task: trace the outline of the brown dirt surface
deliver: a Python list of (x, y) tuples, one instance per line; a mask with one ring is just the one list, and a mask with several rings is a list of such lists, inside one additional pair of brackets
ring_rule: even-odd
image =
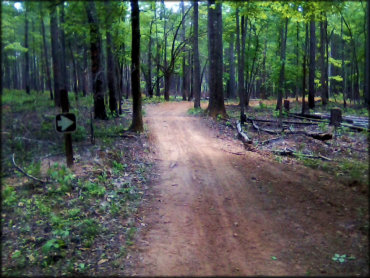
[[(146, 106), (147, 114), (145, 121), (148, 126), (152, 157), (156, 162), (157, 177), (146, 194), (139, 216), (141, 223), (135, 246), (131, 252), (130, 264), (127, 270), (129, 275), (164, 276), (268, 275), (369, 275), (368, 238), (368, 196), (355, 192), (327, 173), (298, 165), (288, 165), (277, 162), (256, 152), (246, 151), (242, 143), (233, 136), (226, 136), (218, 130), (209, 128), (209, 120), (187, 115), (187, 111), (193, 104), (181, 102)], [(346, 254), (347, 258), (344, 263), (333, 261), (334, 254)]]

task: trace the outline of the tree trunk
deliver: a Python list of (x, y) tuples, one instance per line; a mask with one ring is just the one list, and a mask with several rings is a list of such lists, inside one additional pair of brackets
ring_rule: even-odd
[(327, 31), (327, 22), (325, 12), (322, 12), (322, 16), (326, 19), (320, 21), (320, 57), (321, 79), (321, 91), (322, 105), (327, 105), (328, 101), (328, 76), (326, 64), (326, 53)]
[(156, 86), (156, 96), (159, 97), (160, 95), (160, 80), (159, 76), (160, 70), (160, 46), (158, 32), (157, 16), (157, 11), (155, 10), (154, 16), (155, 14), (156, 28)]
[[(186, 99), (188, 86), (187, 85), (186, 77), (187, 79), (186, 62), (186, 56), (185, 52), (183, 52), (182, 59), (182, 84), (181, 88), (182, 100), (185, 101)], [(183, 26), (182, 24), (181, 40), (184, 41), (185, 41), (186, 28), (185, 27), (185, 20)], [(182, 17), (184, 17), (185, 11), (184, 2), (185, 1), (181, 0), (180, 4)], [(194, 11), (195, 13), (195, 9), (194, 7)]]
[(266, 83), (266, 63), (267, 45), (267, 37), (264, 42), (263, 63), (262, 61), (262, 80), (261, 93), (261, 97), (262, 99), (266, 99), (267, 84)]
[(148, 79), (147, 86), (149, 97), (151, 98), (153, 97), (153, 93), (152, 76), (152, 38), (152, 28), (154, 21), (151, 21), (150, 26), (149, 38), (148, 53)]
[[(207, 113), (212, 117), (216, 117), (220, 114), (223, 118), (227, 116), (224, 104), (223, 87), (222, 74), (223, 76), (223, 68), (222, 25), (222, 3), (218, 2), (219, 3), (214, 4), (214, 1), (208, 0), (208, 39), (209, 59), (210, 81), (209, 79), (210, 94), (209, 105), (207, 109)], [(215, 4), (215, 8), (210, 6)]]
[(341, 63), (342, 75), (342, 87), (343, 101), (343, 105), (345, 109), (346, 107), (346, 100), (347, 96), (346, 91), (347, 90), (346, 81), (345, 66), (346, 66), (344, 62), (345, 58), (344, 45), (345, 43), (343, 37), (343, 18), (341, 15), (341, 55), (342, 59)]
[(367, 24), (366, 41), (366, 45), (365, 50), (366, 48), (365, 58), (366, 56), (365, 63), (365, 79), (364, 92), (365, 102), (367, 105), (368, 109), (370, 109), (370, 85), (369, 81), (370, 69), (370, 5), (369, 1), (367, 1), (366, 24)]
[(113, 50), (113, 46), (111, 30), (112, 26), (110, 16), (111, 18), (111, 3), (108, 1), (105, 2), (106, 14), (106, 38), (107, 66), (106, 64), (107, 70), (107, 76), (109, 95), (109, 108), (112, 115), (117, 114), (118, 113), (117, 108), (117, 101), (116, 94), (117, 96), (116, 79), (115, 62), (112, 51)]
[(27, 50), (25, 53), (25, 71), (24, 75), (25, 89), (27, 94), (30, 94), (29, 75), (29, 53), (28, 34), (28, 12), (27, 3), (25, 6), (25, 47)]
[[(244, 58), (244, 55), (242, 55), (241, 50), (240, 36), (239, 17), (239, 11), (237, 8), (236, 13), (236, 31), (237, 35), (236, 42), (237, 55), (238, 59), (238, 88), (239, 102), (241, 113), (241, 120), (242, 124), (244, 123), (243, 119), (245, 118), (244, 109), (244, 59), (242, 59), (242, 57)], [(244, 17), (242, 17), (242, 26), (245, 26), (244, 25)], [(243, 27), (242, 28), (243, 31)]]
[(73, 69), (72, 70), (73, 76), (72, 81), (73, 79), (73, 89), (75, 94), (75, 98), (76, 102), (78, 99), (78, 95), (77, 80), (77, 68), (73, 52), (70, 41), (69, 43), (68, 41), (68, 46), (70, 51), (70, 55), (71, 55)]
[[(50, 93), (50, 99), (53, 100), (53, 93), (51, 81), (50, 70), (48, 58), (48, 51), (46, 42), (45, 27), (43, 17), (43, 15), (42, 14), (40, 18), (41, 22), (42, 36), (43, 41), (44, 59), (47, 77), (47, 82)], [(41, 11), (41, 1), (40, 3), (40, 13)]]
[(310, 56), (309, 65), (309, 89), (308, 104), (310, 109), (313, 109), (315, 106), (315, 99), (314, 101), (315, 95), (315, 85), (314, 81), (315, 77), (315, 54), (316, 46), (315, 25), (315, 20), (312, 18), (310, 22), (310, 53), (309, 58)]
[(303, 77), (302, 82), (303, 80), (302, 91), (302, 109), (301, 111), (303, 116), (305, 114), (306, 110), (306, 104), (305, 100), (306, 90), (306, 65), (307, 57), (308, 39), (308, 23), (306, 23), (305, 29), (306, 32), (304, 48), (303, 55)]
[(141, 94), (140, 87), (140, 30), (139, 11), (139, 7), (138, 0), (131, 0), (131, 15), (132, 35), (131, 68), (131, 81), (132, 87), (133, 109), (133, 116), (131, 125), (129, 129), (136, 132), (140, 132), (144, 131), (143, 125), (142, 114)]
[(105, 107), (104, 99), (103, 82), (103, 74), (101, 68), (100, 56), (101, 50), (101, 40), (99, 31), (98, 26), (98, 22), (96, 10), (94, 2), (87, 2), (85, 7), (87, 12), (88, 20), (90, 27), (90, 45), (91, 65), (94, 99), (94, 118), (106, 120), (107, 118)]
[(64, 5), (64, 1), (62, 1), (60, 5), (61, 6), (60, 13), (60, 29), (59, 36), (60, 34), (61, 52), (61, 68), (62, 80), (63, 88), (67, 90), (68, 91), (69, 86), (67, 70), (66, 63), (67, 58), (66, 53), (65, 36), (63, 24), (65, 23), (64, 16), (65, 18)]
[[(299, 22), (297, 22), (296, 29), (297, 30), (296, 35), (296, 64), (297, 70), (299, 67)], [(296, 85), (295, 96), (297, 102), (298, 102), (299, 90), (299, 80), (298, 69), (297, 71)]]
[(199, 27), (198, 16), (199, 18), (198, 6), (198, 2), (194, 0), (193, 29), (194, 36), (193, 43), (193, 84), (192, 84), (194, 95), (194, 108), (200, 108), (201, 83), (200, 74), (200, 68), (199, 51), (199, 47), (198, 42), (199, 36), (198, 32)]
[(53, 3), (51, 7), (50, 14), (50, 25), (51, 39), (52, 57), (53, 63), (54, 85), (54, 102), (57, 107), (60, 107), (61, 103), (60, 102), (60, 91), (62, 88), (61, 74), (60, 55), (60, 51), (58, 39), (58, 33), (57, 12), (57, 8), (55, 4)]
[(282, 99), (285, 88), (285, 68), (286, 48), (287, 35), (288, 23), (288, 18), (285, 18), (285, 24), (282, 25), (281, 34), (281, 67), (279, 77), (279, 81), (278, 96), (276, 110), (280, 111), (281, 114), (282, 110)]
[(232, 34), (231, 37), (230, 45), (229, 50), (229, 76), (230, 74), (229, 81), (229, 97), (233, 99), (234, 99), (236, 95), (235, 90), (236, 83), (235, 78), (235, 69), (234, 50), (234, 34)]

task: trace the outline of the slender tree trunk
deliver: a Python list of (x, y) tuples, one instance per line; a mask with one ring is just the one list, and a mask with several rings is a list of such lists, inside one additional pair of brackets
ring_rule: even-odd
[[(239, 11), (237, 8), (236, 13), (236, 31), (237, 35), (236, 42), (237, 55), (238, 59), (238, 88), (239, 102), (241, 113), (241, 118), (242, 122), (245, 117), (244, 108), (244, 59), (244, 55), (242, 55), (240, 39)], [(243, 15), (241, 25), (244, 26), (244, 17)]]
[[(182, 87), (181, 85), (182, 100), (186, 100), (188, 86), (187, 85), (186, 78), (187, 80), (186, 67), (186, 56), (185, 52), (183, 52), (182, 59)], [(181, 40), (184, 41), (185, 41), (185, 36), (186, 32), (185, 25), (185, 18), (184, 20), (184, 24), (182, 25)], [(182, 17), (184, 17), (185, 11), (184, 2), (185, 1), (181, 0), (180, 4)]]
[(156, 90), (156, 94), (155, 94), (158, 98), (160, 95), (160, 80), (159, 76), (160, 72), (160, 46), (158, 32), (157, 15), (157, 11), (155, 11), (154, 16), (155, 14), (156, 28), (156, 86), (155, 84)]
[(25, 85), (25, 89), (27, 94), (30, 94), (29, 74), (29, 54), (30, 50), (29, 52), (28, 33), (28, 9), (26, 4), (25, 7), (25, 47), (27, 50), (25, 53), (25, 71), (24, 75)]
[(200, 108), (200, 98), (201, 90), (200, 69), (199, 53), (198, 38), (198, 31), (199, 27), (198, 18), (198, 2), (194, 0), (194, 4), (193, 25), (193, 32), (194, 36), (193, 43), (193, 53), (194, 57), (193, 66), (194, 71), (193, 74), (193, 86), (192, 84), (194, 95), (194, 108)]
[(107, 118), (105, 107), (104, 99), (103, 82), (103, 75), (101, 67), (100, 55), (101, 51), (101, 40), (98, 26), (98, 22), (96, 10), (94, 2), (87, 2), (85, 7), (87, 12), (88, 20), (90, 27), (90, 46), (91, 64), (92, 78), (93, 82), (94, 102), (94, 118), (106, 120)]
[[(297, 29), (296, 36), (296, 64), (297, 70), (299, 67), (299, 22), (297, 22), (296, 25), (296, 31)], [(297, 72), (296, 84), (295, 97), (297, 102), (298, 102), (299, 90), (299, 79), (298, 70)]]
[(147, 86), (149, 97), (151, 98), (153, 97), (153, 93), (152, 76), (152, 40), (152, 28), (154, 21), (151, 21), (150, 26), (149, 36), (148, 55), (148, 83), (147, 81), (148, 86)]
[(322, 16), (326, 19), (320, 21), (320, 57), (321, 79), (321, 91), (322, 105), (327, 105), (328, 101), (328, 79), (326, 63), (326, 57), (325, 52), (326, 52), (327, 30), (327, 23), (326, 16), (324, 12), (322, 12)]
[(261, 97), (262, 99), (266, 99), (267, 86), (266, 81), (267, 81), (266, 78), (267, 73), (266, 72), (266, 63), (267, 45), (267, 38), (265, 38), (264, 45), (263, 59), (262, 64), (262, 78), (261, 93)]
[(117, 108), (117, 101), (116, 94), (117, 96), (115, 63), (112, 51), (113, 51), (113, 46), (111, 30), (112, 26), (110, 16), (111, 18), (111, 3), (107, 1), (105, 2), (106, 12), (106, 52), (107, 60), (106, 58), (107, 66), (106, 64), (107, 70), (107, 76), (109, 95), (109, 108), (112, 115), (117, 114), (118, 113)]
[[(46, 42), (45, 27), (44, 22), (42, 14), (40, 18), (41, 24), (42, 33), (43, 43), (44, 55), (44, 59), (46, 70), (47, 78), (47, 82), (50, 93), (50, 99), (53, 100), (53, 93), (51, 79), (49, 63), (48, 58), (48, 51)], [(40, 12), (41, 10), (41, 1), (40, 3)]]
[(305, 113), (306, 105), (305, 101), (306, 89), (306, 69), (307, 71), (306, 63), (307, 59), (308, 37), (308, 23), (306, 23), (305, 30), (306, 28), (306, 33), (305, 40), (303, 56), (303, 77), (302, 82), (303, 80), (302, 91), (302, 110), (301, 112), (303, 116)]
[(346, 101), (347, 95), (346, 91), (347, 91), (346, 79), (345, 68), (346, 66), (344, 62), (345, 58), (344, 46), (343, 33), (343, 17), (341, 17), (341, 53), (342, 59), (341, 63), (342, 75), (343, 82), (342, 80), (342, 85), (343, 103), (345, 109), (346, 107)]
[(57, 8), (55, 4), (53, 3), (51, 7), (50, 16), (50, 25), (51, 39), (52, 57), (53, 63), (54, 85), (54, 102), (57, 107), (60, 107), (61, 103), (60, 102), (60, 91), (63, 87), (62, 88), (61, 72), (60, 51), (59, 44), (58, 40), (59, 34), (57, 19)]
[(370, 4), (368, 0), (367, 3), (366, 22), (367, 26), (366, 37), (366, 45), (365, 50), (366, 48), (365, 58), (366, 56), (365, 63), (365, 79), (364, 92), (365, 102), (367, 105), (368, 109), (370, 109), (370, 85), (369, 81), (370, 69)]
[[(222, 31), (222, 3), (219, 2), (215, 4), (214, 1), (208, 0), (208, 49), (210, 76), (209, 84), (210, 88), (210, 94), (209, 105), (207, 109), (207, 113), (212, 117), (216, 117), (220, 114), (223, 118), (227, 116), (224, 103), (222, 74), (223, 76), (223, 60)], [(211, 5), (215, 5), (215, 8), (211, 7)]]
[(231, 34), (231, 38), (229, 50), (229, 76), (230, 74), (229, 83), (229, 97), (233, 99), (234, 99), (236, 95), (235, 90), (236, 85), (235, 76), (235, 71), (234, 44), (234, 34)]
[(283, 25), (282, 23), (281, 36), (281, 56), (280, 54), (281, 60), (281, 67), (279, 76), (279, 80), (278, 87), (279, 85), (278, 92), (278, 96), (276, 110), (280, 111), (281, 114), (282, 110), (282, 102), (283, 94), (285, 90), (285, 68), (286, 48), (287, 35), (288, 23), (288, 18), (285, 18), (285, 21)]
[(71, 55), (73, 70), (72, 68), (73, 76), (73, 88), (75, 95), (75, 99), (78, 100), (78, 96), (77, 79), (77, 68), (73, 52), (70, 41), (69, 43), (68, 41), (68, 46), (70, 51), (70, 55)]
[(315, 62), (315, 54), (316, 46), (315, 25), (315, 20), (312, 18), (310, 22), (310, 53), (309, 58), (310, 56), (309, 65), (309, 89), (308, 104), (310, 109), (313, 109), (315, 106), (315, 99), (314, 101), (315, 95), (315, 82), (314, 84), (315, 76), (315, 67), (316, 69)]
[(131, 68), (131, 79), (132, 87), (133, 109), (133, 114), (132, 123), (129, 129), (136, 132), (141, 132), (145, 129), (143, 128), (142, 111), (141, 96), (140, 85), (140, 30), (139, 11), (139, 7), (138, 0), (131, 0), (131, 9), (132, 35)]
[(65, 36), (63, 24), (65, 23), (64, 16), (65, 18), (64, 5), (64, 1), (62, 1), (60, 5), (61, 9), (60, 10), (60, 25), (61, 23), (60, 29), (59, 36), (60, 34), (61, 52), (61, 68), (62, 80), (64, 89), (66, 89), (68, 91), (69, 86), (66, 62), (67, 58), (66, 53)]

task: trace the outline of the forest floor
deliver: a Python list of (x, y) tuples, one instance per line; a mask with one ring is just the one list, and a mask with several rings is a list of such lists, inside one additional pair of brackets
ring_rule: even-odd
[[(247, 129), (255, 142), (246, 149), (236, 136), (235, 121), (237, 114), (236, 105), (228, 105), (229, 121), (190, 116), (187, 112), (192, 107), (192, 103), (181, 102), (146, 106), (145, 122), (149, 131), (150, 155), (155, 165), (156, 176), (148, 188), (139, 212), (138, 234), (130, 252), (126, 273), (130, 275), (182, 276), (247, 275), (369, 275), (368, 236), (368, 215), (367, 152), (366, 132), (350, 136), (339, 135), (330, 145), (303, 135), (286, 136), (276, 143), (298, 149), (303, 155), (308, 147), (317, 151), (318, 146), (329, 149), (323, 155), (336, 161), (314, 163), (315, 159), (281, 157), (272, 153), (271, 149), (261, 149), (258, 143), (266, 138), (258, 132)], [(337, 161), (339, 157), (355, 159), (366, 168), (353, 169), (350, 162)], [(342, 145), (346, 142), (365, 151), (353, 154)], [(247, 112), (250, 116), (256, 116), (258, 109)], [(320, 165), (331, 162), (323, 169)]]
[[(93, 103), (91, 96), (76, 100), (70, 96), (71, 110), (77, 117), (77, 130), (72, 135), (74, 150), (74, 166), (70, 169), (66, 168), (62, 134), (55, 132), (55, 115), (60, 113), (46, 93), (17, 91), (5, 90), (2, 96), (1, 167), (2, 208), (1, 215), (1, 251), (2, 274), (15, 276), (66, 275), (196, 275), (303, 274), (310, 275), (337, 274), (368, 275), (368, 267), (368, 148), (367, 133), (340, 128), (335, 139), (323, 142), (301, 134), (271, 134), (253, 129), (250, 122), (242, 127), (254, 143), (245, 145), (237, 138), (236, 121), (239, 117), (237, 103), (227, 102), (228, 119), (212, 119), (204, 116), (202, 110), (191, 109), (192, 103), (179, 101), (144, 105), (145, 131), (142, 135), (126, 132), (132, 117), (132, 105), (129, 100), (123, 103), (123, 114), (105, 121), (93, 120), (95, 143), (91, 144), (90, 113)], [(269, 120), (273, 122), (257, 122), (260, 128), (276, 129), (276, 118), (273, 100), (252, 101), (247, 113), (248, 117)], [(308, 132), (332, 132), (327, 124), (321, 123), (317, 125), (291, 125), (290, 130), (304, 129)], [(293, 149), (295, 156), (282, 156), (274, 152), (283, 149)], [(163, 98), (144, 99), (144, 103), (164, 102)], [(19, 172), (19, 168), (31, 175), (43, 181), (38, 182)], [(310, 159), (307, 155), (320, 155), (331, 160)], [(344, 113), (360, 115), (352, 107)], [(208, 105), (202, 102), (203, 109)]]

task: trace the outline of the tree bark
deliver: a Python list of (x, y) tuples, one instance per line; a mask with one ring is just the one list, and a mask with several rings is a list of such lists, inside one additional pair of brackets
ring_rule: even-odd
[(62, 1), (60, 5), (61, 6), (60, 13), (60, 30), (59, 35), (60, 35), (61, 57), (61, 71), (63, 88), (67, 90), (68, 91), (69, 86), (67, 70), (66, 63), (67, 58), (66, 53), (65, 36), (63, 24), (65, 23), (64, 16), (65, 18), (64, 5), (64, 1)]
[(281, 60), (281, 67), (279, 77), (279, 81), (278, 96), (276, 110), (282, 111), (282, 101), (283, 95), (285, 88), (285, 69), (286, 49), (287, 34), (288, 24), (288, 18), (285, 18), (285, 21), (283, 25), (282, 23), (281, 36), (281, 56), (280, 54)]
[(25, 84), (25, 89), (27, 94), (30, 94), (29, 74), (29, 54), (28, 33), (28, 12), (27, 3), (25, 6), (25, 48), (27, 48), (27, 50), (25, 53), (25, 72), (24, 76)]
[(151, 21), (150, 26), (149, 38), (148, 53), (148, 79), (147, 86), (149, 97), (151, 98), (153, 97), (153, 93), (152, 76), (152, 40), (152, 31), (153, 21)]
[(97, 14), (94, 2), (87, 2), (85, 7), (87, 12), (88, 20), (90, 27), (90, 45), (91, 65), (94, 99), (94, 118), (106, 120), (107, 118), (105, 107), (104, 99), (103, 82), (103, 74), (101, 68), (100, 56), (101, 54), (101, 39), (99, 31), (98, 24)]
[(193, 75), (194, 100), (194, 108), (200, 108), (200, 70), (199, 53), (198, 36), (199, 36), (198, 32), (199, 27), (198, 16), (199, 18), (198, 11), (198, 2), (194, 0), (194, 4), (193, 25), (194, 30), (193, 49), (194, 61), (193, 66), (194, 70)]
[(112, 26), (110, 16), (111, 18), (111, 4), (109, 1), (105, 1), (106, 15), (106, 38), (107, 66), (106, 64), (107, 70), (107, 76), (109, 95), (109, 108), (112, 115), (117, 114), (118, 113), (117, 108), (117, 95), (116, 78), (115, 63), (112, 51), (113, 50), (113, 46), (111, 30)]
[(321, 91), (322, 105), (327, 105), (328, 101), (328, 77), (326, 59), (326, 53), (327, 31), (327, 21), (326, 17), (325, 12), (322, 12), (322, 16), (326, 19), (320, 21), (320, 57), (321, 79)]
[(52, 57), (53, 63), (54, 85), (54, 102), (57, 107), (60, 107), (61, 103), (60, 102), (60, 91), (62, 88), (61, 72), (60, 57), (60, 51), (58, 39), (58, 33), (57, 13), (57, 9), (56, 5), (52, 2), (50, 13), (50, 25), (51, 39)]
[[(47, 78), (47, 82), (50, 93), (50, 99), (53, 100), (53, 93), (51, 79), (49, 63), (48, 58), (48, 51), (46, 42), (45, 27), (43, 18), (43, 14), (41, 14), (40, 19), (41, 23), (42, 35), (43, 42), (44, 58), (45, 65)], [(41, 2), (40, 3), (40, 13), (42, 13)]]
[[(240, 34), (239, 15), (239, 11), (237, 8), (236, 13), (236, 31), (237, 35), (236, 42), (237, 55), (238, 59), (238, 88), (239, 102), (241, 114), (241, 123), (243, 124), (245, 120), (244, 121), (245, 116), (244, 109), (244, 59), (244, 55), (242, 55), (240, 39)], [(242, 17), (242, 26), (244, 26), (244, 17)]]
[(131, 125), (129, 129), (136, 132), (140, 132), (144, 131), (143, 125), (142, 114), (141, 94), (140, 87), (140, 32), (139, 9), (138, 0), (131, 0), (131, 15), (132, 35), (131, 68), (131, 81), (132, 87), (133, 109), (133, 116)]
[(230, 74), (229, 81), (229, 97), (233, 99), (234, 99), (236, 95), (235, 90), (236, 83), (235, 78), (235, 69), (234, 50), (234, 34), (232, 34), (229, 48), (229, 76)]
[[(224, 103), (223, 88), (222, 76), (223, 74), (223, 68), (222, 25), (222, 3), (218, 3), (214, 4), (214, 1), (208, 0), (208, 44), (209, 54), (208, 52), (209, 59), (210, 81), (209, 79), (210, 94), (209, 105), (207, 109), (207, 113), (212, 117), (216, 117), (220, 114), (223, 118), (227, 116)], [(215, 7), (211, 7), (211, 5), (215, 5)]]
[(310, 53), (309, 58), (310, 56), (309, 65), (309, 88), (308, 105), (311, 110), (315, 107), (315, 99), (314, 101), (315, 95), (315, 82), (314, 84), (315, 76), (315, 54), (316, 46), (315, 25), (315, 20), (312, 18), (310, 22)]
[(341, 63), (342, 75), (342, 88), (343, 100), (343, 104), (344, 108), (346, 108), (347, 90), (346, 81), (346, 77), (345, 68), (346, 66), (344, 62), (345, 58), (344, 46), (343, 31), (343, 16), (341, 16), (341, 55), (342, 59)]
[(306, 23), (305, 29), (306, 32), (304, 48), (303, 55), (303, 61), (302, 66), (303, 64), (303, 77), (302, 82), (303, 80), (302, 91), (302, 108), (301, 112), (303, 116), (304, 115), (306, 111), (306, 104), (305, 100), (306, 90), (306, 69), (307, 71), (306, 65), (307, 57), (308, 39), (308, 23)]
[[(186, 56), (185, 51), (183, 51), (182, 60), (182, 84), (181, 88), (182, 100), (184, 101), (186, 100), (188, 87), (187, 84), (187, 79), (186, 60)], [(185, 37), (186, 31), (185, 24), (182, 25), (181, 40), (184, 41), (185, 41)], [(182, 17), (184, 17), (185, 11), (184, 2), (185, 1), (181, 0), (180, 4)], [(194, 7), (194, 11), (195, 13), (195, 9)]]
[(365, 81), (364, 92), (365, 102), (367, 105), (368, 109), (370, 109), (370, 85), (369, 81), (370, 69), (370, 4), (368, 0), (367, 2), (366, 23), (367, 24), (366, 41), (366, 48), (365, 58), (366, 56), (365, 63)]

